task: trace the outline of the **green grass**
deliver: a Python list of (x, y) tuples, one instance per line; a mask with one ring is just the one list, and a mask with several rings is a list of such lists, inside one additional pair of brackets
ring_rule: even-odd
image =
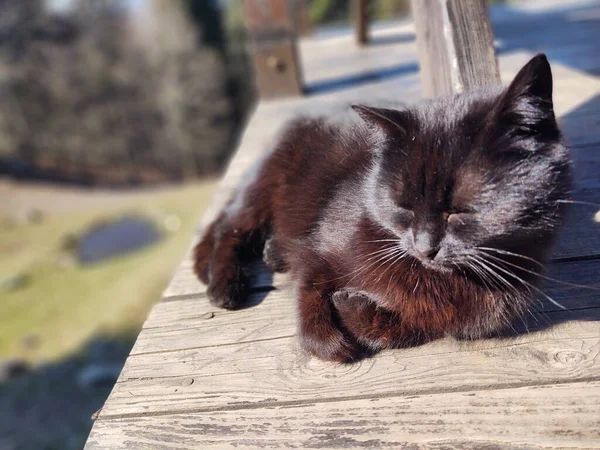
[[(128, 206), (108, 207), (74, 215), (49, 215), (41, 224), (33, 224), (0, 230), (0, 275), (23, 273), (30, 274), (29, 283), (21, 289), (0, 293), (0, 315), (2, 322), (0, 329), (0, 358), (19, 357), (35, 363), (59, 360), (80, 350), (88, 340), (99, 335), (111, 336), (136, 333), (143, 322), (151, 305), (158, 300), (174, 269), (188, 246), (197, 223), (212, 194), (214, 182), (205, 182), (162, 192), (147, 193)], [(70, 233), (80, 233), (95, 221), (129, 213), (139, 213), (154, 219), (160, 225), (166, 214), (174, 214), (180, 218), (182, 226), (175, 232), (165, 232), (165, 237), (158, 243), (135, 252), (87, 267), (76, 265), (66, 269), (55, 262), (62, 252), (63, 237)], [(39, 338), (36, 346), (24, 346), (24, 338), (32, 335)]]

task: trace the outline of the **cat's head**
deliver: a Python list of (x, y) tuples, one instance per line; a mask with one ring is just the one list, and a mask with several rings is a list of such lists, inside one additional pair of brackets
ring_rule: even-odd
[(474, 260), (484, 255), (502, 256), (503, 252), (517, 253), (537, 260), (544, 260), (550, 243), (562, 221), (563, 206), (570, 184), (570, 166), (567, 149), (563, 146), (553, 110), (551, 69), (545, 55), (538, 55), (523, 67), (508, 87), (474, 92), (432, 101), (421, 106), (400, 111), (359, 106), (353, 106), (367, 126), (375, 161), (365, 188), (366, 207), (372, 219), (393, 234), (402, 248), (429, 269), (446, 271), (456, 267), (472, 266)]

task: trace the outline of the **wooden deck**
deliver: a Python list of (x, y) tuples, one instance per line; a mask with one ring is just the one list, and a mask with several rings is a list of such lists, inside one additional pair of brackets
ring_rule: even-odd
[[(295, 308), (288, 279), (259, 271), (254, 282), (253, 307), (233, 312), (212, 308), (205, 296), (205, 288), (194, 279), (189, 256), (181, 264), (163, 298), (151, 312), (111, 394), (95, 423), (86, 449), (325, 448), (600, 448), (600, 291), (548, 283), (545, 290), (569, 310), (564, 312), (550, 303), (542, 303), (534, 317), (528, 319), (529, 332), (502, 339), (462, 342), (447, 339), (405, 350), (388, 351), (354, 365), (334, 365), (308, 357), (299, 350), (295, 332)], [(299, 112), (332, 112), (354, 102), (372, 103), (394, 99), (409, 103), (421, 99), (413, 28), (409, 23), (377, 28), (372, 46), (357, 49), (350, 34), (307, 39), (300, 44), (309, 97), (263, 103), (256, 109), (212, 207), (202, 219), (203, 226), (212, 218), (251, 164), (255, 162), (284, 121)], [(503, 81), (507, 82), (534, 53), (544, 50), (552, 63), (555, 80), (555, 107), (573, 151), (577, 176), (574, 199), (600, 204), (600, 3), (549, 12), (529, 6), (524, 10), (497, 10), (492, 14)], [(600, 286), (600, 208), (574, 204), (570, 220), (557, 247), (551, 272), (565, 282)]]

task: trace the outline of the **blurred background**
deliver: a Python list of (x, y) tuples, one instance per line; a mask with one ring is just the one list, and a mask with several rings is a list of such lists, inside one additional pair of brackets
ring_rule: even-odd
[[(247, 53), (241, 1), (233, 0), (0, 0), (0, 449), (81, 449), (92, 424), (91, 415), (103, 405), (151, 305), (158, 300), (174, 269), (189, 244), (196, 225), (233, 150), (256, 101), (252, 69)], [(312, 31), (346, 28), (351, 17), (348, 0), (309, 0), (308, 11)], [(376, 20), (403, 19), (408, 13), (408, 0), (374, 0), (370, 16)]]

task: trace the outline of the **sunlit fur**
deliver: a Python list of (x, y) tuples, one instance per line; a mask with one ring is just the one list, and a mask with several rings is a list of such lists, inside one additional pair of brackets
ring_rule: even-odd
[(252, 180), (239, 190), (196, 248), (196, 273), (207, 285), (212, 303), (229, 309), (239, 306), (247, 298), (248, 284), (245, 269), (247, 258), (268, 240), (264, 255), (268, 265), (277, 270), (288, 270), (296, 284), (301, 342), (308, 351), (324, 359), (347, 362), (378, 349), (414, 345), (447, 335), (470, 339), (500, 332), (529, 309), (533, 295), (539, 293), (537, 282), (564, 215), (564, 204), (570, 184), (570, 167), (567, 150), (562, 144), (553, 111), (551, 70), (544, 54), (536, 56), (521, 70), (509, 87), (485, 90), (436, 100), (402, 111), (355, 106), (356, 122), (336, 125), (324, 118), (295, 120), (288, 128)]

